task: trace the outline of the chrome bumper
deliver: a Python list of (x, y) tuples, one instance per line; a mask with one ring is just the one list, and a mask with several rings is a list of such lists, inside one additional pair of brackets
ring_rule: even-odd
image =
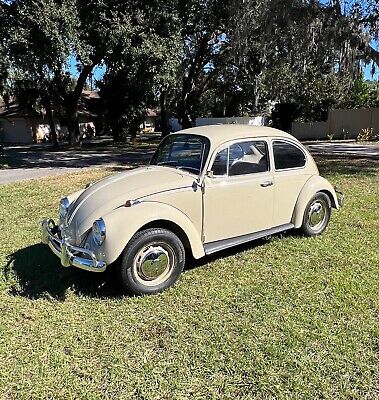
[(98, 261), (94, 253), (91, 251), (80, 247), (74, 246), (68, 243), (62, 238), (58, 236), (59, 229), (52, 219), (46, 219), (41, 222), (41, 241), (49, 246), (53, 253), (59, 257), (63, 266), (66, 267), (72, 266), (89, 271), (96, 272), (103, 272), (106, 268), (106, 263), (102, 261)]
[(334, 188), (337, 196), (337, 199), (339, 207), (342, 207), (344, 204), (345, 196), (343, 192), (337, 188), (336, 187)]

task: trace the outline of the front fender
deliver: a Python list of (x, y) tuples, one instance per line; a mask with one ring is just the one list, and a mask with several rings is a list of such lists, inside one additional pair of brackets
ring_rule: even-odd
[(333, 186), (324, 178), (318, 175), (314, 175), (306, 182), (301, 191), (298, 197), (294, 210), (292, 218), (292, 222), (296, 228), (300, 228), (302, 224), (303, 218), (304, 213), (307, 205), (311, 198), (318, 192), (322, 192), (326, 193), (329, 197), (331, 201), (332, 207), (339, 209), (339, 204), (335, 190)]
[(102, 246), (101, 251), (107, 264), (114, 262), (120, 255), (134, 234), (145, 225), (160, 220), (165, 220), (180, 226), (185, 233), (191, 246), (192, 253), (195, 258), (199, 258), (205, 255), (203, 245), (201, 241), (201, 235), (187, 216), (177, 209), (169, 205), (158, 202), (148, 202), (144, 201), (129, 207), (120, 207), (103, 216), (106, 228), (106, 238)]

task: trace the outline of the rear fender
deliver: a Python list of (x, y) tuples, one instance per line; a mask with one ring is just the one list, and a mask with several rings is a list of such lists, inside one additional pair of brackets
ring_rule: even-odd
[(314, 175), (306, 182), (301, 191), (298, 197), (294, 210), (292, 218), (292, 222), (296, 228), (300, 228), (302, 224), (304, 214), (306, 207), (310, 200), (316, 193), (321, 192), (327, 194), (331, 202), (332, 207), (336, 209), (340, 208), (336, 193), (334, 187), (324, 178), (318, 175)]

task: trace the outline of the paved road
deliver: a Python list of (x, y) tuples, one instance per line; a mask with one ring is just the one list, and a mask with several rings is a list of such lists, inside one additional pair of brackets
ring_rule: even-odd
[(352, 142), (343, 143), (343, 142), (336, 143), (324, 142), (316, 142), (307, 144), (308, 148), (312, 154), (323, 155), (349, 155), (357, 157), (367, 157), (373, 159), (379, 159), (379, 144), (364, 144)]
[[(60, 175), (69, 172), (77, 171), (83, 168), (107, 166), (140, 165), (146, 163), (150, 158), (154, 150), (154, 146), (146, 148), (145, 147), (129, 149), (122, 151), (118, 149), (93, 150), (89, 149), (85, 150), (53, 151), (39, 151), (31, 150), (26, 147), (16, 147), (6, 151), (6, 159), (12, 168), (0, 170), (0, 184), (9, 183), (27, 179), (37, 179), (41, 177)], [(315, 142), (305, 144), (313, 154), (322, 155), (347, 155), (361, 157), (365, 157), (379, 161), (379, 144), (359, 144), (352, 142), (339, 142), (335, 143), (325, 142)]]
[(112, 149), (100, 150), (89, 150), (45, 151), (37, 151), (24, 148), (13, 148), (5, 151), (5, 162), (11, 167), (0, 170), (0, 184), (9, 183), (29, 179), (37, 179), (42, 177), (59, 175), (70, 172), (78, 171), (84, 168), (121, 166), (132, 165), (140, 165), (146, 163), (151, 157), (154, 151), (154, 148), (139, 148), (123, 151)]
[(60, 175), (65, 173), (78, 171), (78, 168), (32, 168), (28, 169), (24, 168), (19, 168), (13, 169), (0, 170), (0, 184), (12, 183), (18, 181), (32, 179), (36, 179), (44, 177)]

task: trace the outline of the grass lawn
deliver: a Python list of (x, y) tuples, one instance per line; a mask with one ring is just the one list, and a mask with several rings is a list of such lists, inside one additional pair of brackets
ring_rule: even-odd
[(319, 238), (311, 239), (289, 234), (224, 252), (191, 265), (176, 286), (161, 295), (135, 298), (123, 296), (111, 271), (96, 275), (73, 269), (63, 269), (47, 247), (39, 243), (38, 223), (45, 216), (56, 216), (59, 198), (110, 172), (101, 170), (0, 186), (0, 269), (0, 399), (102, 399), (106, 398), (165, 399), (187, 399), (350, 398), (379, 398), (379, 162), (322, 158), (319, 162), (323, 174), (343, 189), (347, 197), (346, 206), (339, 212), (334, 212), (327, 232)]

